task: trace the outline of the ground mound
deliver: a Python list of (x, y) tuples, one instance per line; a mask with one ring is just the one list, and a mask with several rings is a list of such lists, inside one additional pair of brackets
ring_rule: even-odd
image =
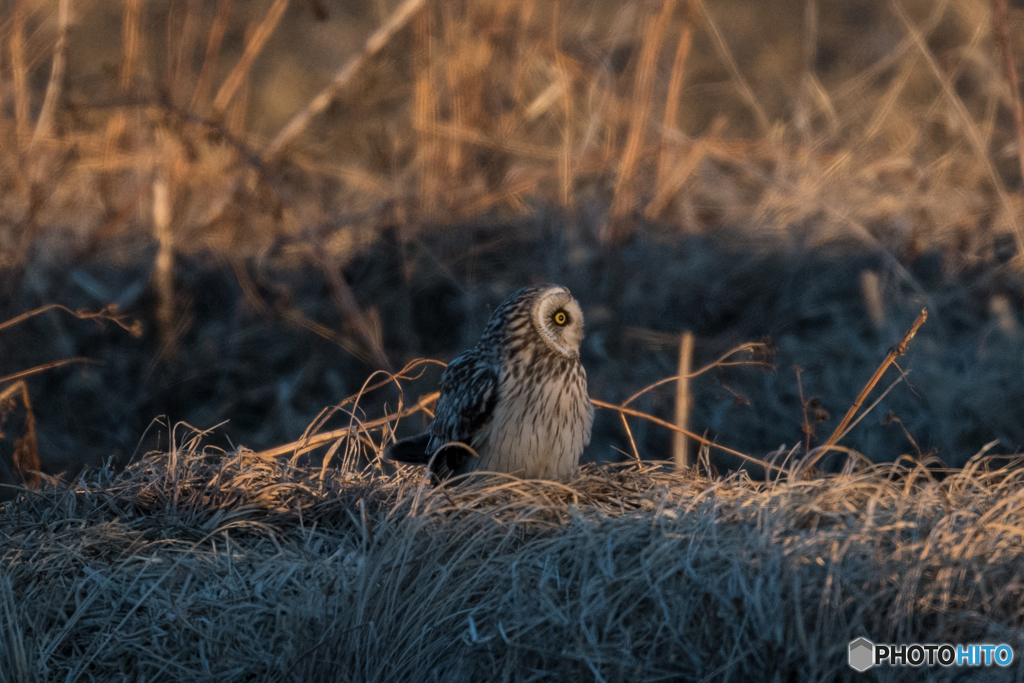
[[(69, 486), (50, 483), (5, 504), (0, 542), (0, 680), (36, 681), (101, 679), (370, 681), (382, 680), (853, 680), (845, 659), (848, 642), (862, 635), (876, 642), (1001, 643), (1020, 648), (1024, 479), (1019, 468), (990, 469), (978, 458), (961, 471), (939, 472), (908, 460), (806, 480), (755, 482), (739, 473), (722, 479), (638, 465), (586, 465), (571, 482), (556, 483), (498, 479), (436, 489), (424, 484), (420, 472), (375, 461), (366, 469), (295, 466), (285, 459), (200, 448), (197, 437), (168, 453), (151, 454), (121, 471), (91, 471)], [(964, 673), (988, 680), (1010, 679), (1013, 670), (925, 668), (880, 669), (881, 679), (965, 680)]]

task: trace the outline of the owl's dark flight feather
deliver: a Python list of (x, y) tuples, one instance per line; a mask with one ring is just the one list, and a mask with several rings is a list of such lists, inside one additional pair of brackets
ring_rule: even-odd
[(392, 460), (409, 464), (424, 465), (428, 463), (430, 454), (427, 450), (430, 439), (429, 431), (415, 436), (406, 438), (389, 445), (385, 450), (385, 457)]
[(490, 358), (476, 346), (449, 363), (441, 378), (441, 395), (429, 431), (397, 442), (386, 449), (385, 456), (390, 459), (411, 464), (427, 464), (438, 450), (430, 470), (442, 480), (459, 471), (469, 458), (474, 457), (471, 451), (459, 446), (441, 446), (458, 441), (474, 448), (478, 446), (492, 417), (498, 394), (499, 378), (499, 360)]

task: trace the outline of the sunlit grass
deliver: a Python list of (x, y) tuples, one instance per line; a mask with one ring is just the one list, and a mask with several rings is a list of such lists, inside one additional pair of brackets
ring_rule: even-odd
[(4, 680), (67, 680), (110, 675), (167, 680), (500, 680), (588, 678), (615, 680), (742, 678), (844, 679), (846, 643), (863, 634), (877, 642), (1011, 642), (1020, 626), (1024, 482), (1020, 469), (990, 470), (983, 459), (952, 473), (908, 461), (804, 481), (754, 482), (739, 474), (715, 480), (653, 466), (587, 466), (568, 483), (494, 479), (436, 489), (424, 484), (421, 471), (372, 463), (363, 469), (296, 466), (243, 451), (224, 453), (190, 437), (171, 453), (150, 454), (120, 473), (92, 471), (69, 487), (45, 486), (3, 506), (0, 673)]

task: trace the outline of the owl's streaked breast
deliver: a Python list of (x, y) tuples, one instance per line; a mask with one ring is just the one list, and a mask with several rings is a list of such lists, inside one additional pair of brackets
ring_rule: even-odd
[(544, 352), (539, 358), (527, 353), (508, 360), (503, 368), (498, 398), (491, 423), (477, 442), (476, 448), (479, 456), (466, 463), (467, 470), (503, 472), (525, 478), (564, 479), (574, 472), (584, 448), (589, 442), (594, 409), (587, 396), (585, 371), (577, 358), (567, 358)]

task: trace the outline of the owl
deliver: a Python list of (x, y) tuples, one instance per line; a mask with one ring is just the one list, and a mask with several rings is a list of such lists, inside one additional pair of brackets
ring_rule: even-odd
[(567, 288), (554, 285), (537, 285), (520, 289), (494, 310), (477, 345), (450, 362), (441, 378), (441, 392), (434, 419), (425, 433), (393, 443), (384, 456), (400, 462), (429, 465), (432, 475), (438, 479), (474, 472), (500, 472), (533, 479), (565, 479), (576, 470), (582, 451), (590, 440), (594, 409), (588, 397), (586, 375), (578, 354), (584, 332), (582, 309)]

